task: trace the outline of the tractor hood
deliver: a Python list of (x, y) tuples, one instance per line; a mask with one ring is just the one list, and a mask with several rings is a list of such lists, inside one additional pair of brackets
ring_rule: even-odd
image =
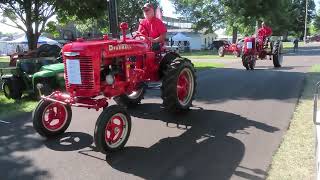
[(58, 73), (59, 72), (63, 72), (64, 70), (64, 64), (62, 63), (56, 63), (58, 64), (47, 65), (42, 67), (41, 70), (42, 71), (54, 71)]
[(64, 45), (63, 49), (62, 49), (64, 57), (65, 58), (74, 57), (78, 56), (79, 57), (87, 56), (85, 57), (91, 56), (89, 57), (97, 58), (101, 57), (102, 53), (104, 54), (106, 58), (109, 58), (129, 55), (140, 54), (145, 54), (150, 48), (150, 47), (146, 41), (141, 40), (137, 40), (127, 39), (126, 41), (118, 40), (90, 40), (86, 41), (82, 40), (77, 41)]

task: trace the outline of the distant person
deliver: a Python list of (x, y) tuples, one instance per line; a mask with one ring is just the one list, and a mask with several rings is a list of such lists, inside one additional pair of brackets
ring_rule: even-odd
[(294, 48), (294, 52), (297, 52), (298, 50), (298, 45), (299, 41), (298, 38), (295, 38), (294, 42), (293, 40)]

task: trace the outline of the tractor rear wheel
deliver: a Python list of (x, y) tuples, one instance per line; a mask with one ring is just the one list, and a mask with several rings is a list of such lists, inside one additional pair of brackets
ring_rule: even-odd
[(136, 91), (134, 91), (130, 94), (125, 94), (115, 97), (114, 96), (114, 101), (119, 105), (127, 107), (133, 107), (141, 103), (141, 101), (144, 97), (145, 90), (144, 86)]
[(112, 152), (118, 151), (122, 149), (128, 140), (131, 130), (131, 118), (128, 114), (125, 109), (118, 105), (114, 105), (104, 109), (100, 115), (96, 123), (94, 133), (94, 140), (96, 147), (99, 151), (103, 153)]
[(9, 99), (13, 98), (11, 99), (17, 100), (21, 99), (22, 95), (22, 84), (23, 82), (19, 79), (15, 77), (12, 77), (12, 78), (4, 80), (3, 84), (2, 85), (2, 89), (4, 93), (5, 97), (6, 97)]
[(11, 96), (10, 95), (12, 90), (11, 81), (7, 79), (6, 78), (3, 82), (2, 86), (2, 90), (6, 98), (11, 99)]
[(64, 133), (69, 126), (71, 122), (72, 114), (71, 107), (58, 103), (49, 101), (41, 100), (33, 113), (33, 126), (36, 131), (42, 136), (49, 138), (50, 137), (54, 137)]
[(196, 83), (195, 70), (193, 65), (189, 59), (183, 58), (177, 58), (169, 65), (167, 71), (166, 69), (165, 75), (162, 82), (161, 91), (161, 96), (163, 100), (163, 104), (164, 108), (172, 112), (176, 112), (188, 110), (192, 106), (192, 102), (194, 98), (196, 87)]
[(221, 46), (218, 51), (218, 55), (221, 57), (224, 57), (225, 53), (224, 48), (225, 47)]
[(275, 43), (273, 47), (273, 63), (275, 68), (278, 68), (282, 66), (283, 59), (282, 48), (283, 50), (283, 45), (281, 41), (279, 41)]

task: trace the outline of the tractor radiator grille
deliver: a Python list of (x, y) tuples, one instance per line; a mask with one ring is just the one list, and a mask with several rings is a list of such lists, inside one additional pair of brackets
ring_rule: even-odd
[[(70, 86), (68, 79), (68, 75), (66, 72), (66, 88), (68, 88), (69, 89), (71, 87), (78, 89), (76, 90), (81, 90), (81, 89), (85, 90), (89, 90), (94, 88), (94, 75), (92, 58), (87, 56), (80, 56), (82, 57), (77, 57), (74, 59), (79, 59), (80, 63), (80, 64), (81, 84), (71, 84)], [(66, 63), (65, 64), (66, 66)]]

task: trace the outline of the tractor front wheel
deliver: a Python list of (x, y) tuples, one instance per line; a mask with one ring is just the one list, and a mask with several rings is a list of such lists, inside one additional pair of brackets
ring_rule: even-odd
[(218, 51), (218, 55), (221, 57), (224, 57), (225, 53), (224, 48), (225, 47), (221, 46)]
[(164, 108), (172, 112), (175, 112), (187, 110), (192, 106), (192, 102), (194, 98), (196, 87), (196, 80), (194, 67), (190, 60), (183, 58), (178, 58), (172, 62), (167, 70), (166, 75), (163, 79), (161, 90), (161, 96), (163, 100), (163, 104)]
[(247, 69), (245, 70), (250, 70), (249, 63), (248, 58), (249, 60), (249, 56), (243, 55), (242, 58), (242, 62), (243, 66)]
[(250, 61), (249, 62), (249, 66), (251, 70), (254, 70), (255, 69), (256, 61), (255, 57), (251, 57)]
[(72, 115), (71, 107), (58, 103), (49, 101), (41, 100), (33, 113), (33, 126), (36, 131), (42, 136), (47, 137), (47, 138), (57, 136), (65, 132), (66, 130), (69, 126), (71, 121)]
[(103, 153), (112, 152), (118, 151), (122, 149), (128, 140), (131, 130), (131, 119), (130, 117), (124, 108), (118, 105), (114, 105), (104, 109), (100, 115), (96, 123), (94, 133), (94, 140), (97, 150)]
[(3, 84), (2, 85), (2, 89), (4, 94), (6, 98), (11, 99), (11, 96), (10, 95), (12, 90), (11, 81), (9, 80), (4, 80)]

